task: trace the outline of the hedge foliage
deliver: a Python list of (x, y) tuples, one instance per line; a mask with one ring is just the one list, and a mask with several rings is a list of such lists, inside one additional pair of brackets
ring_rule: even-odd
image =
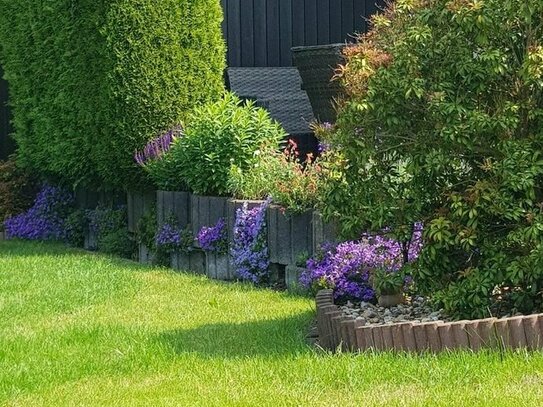
[(132, 156), (134, 150), (141, 147), (155, 134), (183, 120), (193, 105), (218, 98), (222, 91), (225, 47), (221, 32), (222, 11), (219, 0), (52, 0), (44, 1), (30, 0), (16, 1), (0, 0), (0, 60), (10, 87), (10, 95), (14, 118), (15, 138), (19, 147), (18, 155), (22, 164), (45, 175), (54, 175), (72, 184), (106, 188), (127, 188), (139, 180)]
[(14, 159), (10, 159), (6, 161), (0, 161), (0, 230), (3, 230), (3, 223), (6, 219), (19, 214), (30, 208), (35, 197), (38, 191), (38, 183), (34, 177), (18, 167)]
[(424, 247), (417, 263), (414, 276), (418, 289), (440, 303), (448, 314), (461, 318), (501, 315), (501, 310), (531, 312), (543, 309), (543, 51), (543, 2), (539, 0), (397, 0), (389, 5), (386, 12), (374, 18), (372, 31), (346, 52), (347, 63), (338, 72), (348, 95), (339, 112), (337, 128), (332, 138), (343, 158), (343, 183), (329, 194), (329, 210), (338, 212), (351, 231), (366, 223), (376, 228), (393, 227), (406, 238), (417, 220), (424, 222)]

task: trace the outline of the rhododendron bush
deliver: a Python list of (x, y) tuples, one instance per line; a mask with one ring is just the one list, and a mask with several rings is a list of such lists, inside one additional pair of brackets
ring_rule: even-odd
[(339, 216), (345, 231), (355, 235), (363, 226), (377, 230), (387, 226), (407, 232), (416, 220), (424, 223), (424, 247), (417, 262), (415, 281), (421, 291), (431, 295), (456, 317), (481, 317), (489, 314), (489, 309), (505, 307), (524, 312), (541, 310), (543, 283), (543, 155), (543, 3), (539, 0), (398, 0), (391, 3), (385, 12), (372, 19), (373, 29), (345, 52), (346, 63), (337, 72), (345, 91), (345, 98), (339, 105), (338, 121), (327, 137), (337, 155), (335, 178), (325, 191), (326, 213)]

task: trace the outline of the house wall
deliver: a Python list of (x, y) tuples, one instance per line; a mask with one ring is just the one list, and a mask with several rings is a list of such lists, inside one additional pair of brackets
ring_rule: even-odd
[(384, 0), (221, 0), (224, 11), (223, 31), (228, 47), (228, 66), (235, 67), (292, 66), (292, 59), (290, 49), (295, 46), (312, 45), (320, 45), (353, 41), (352, 35), (356, 32), (364, 32), (368, 29), (366, 19), (384, 5)]
[(14, 148), (13, 141), (7, 136), (11, 132), (10, 123), (10, 115), (9, 110), (7, 105), (8, 99), (8, 89), (7, 82), (2, 79), (3, 73), (1, 66), (0, 67), (0, 159), (5, 159), (8, 155), (12, 153)]

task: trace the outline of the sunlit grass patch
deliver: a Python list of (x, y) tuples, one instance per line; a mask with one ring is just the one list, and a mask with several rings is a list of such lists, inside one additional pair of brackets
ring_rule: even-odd
[(436, 355), (352, 354), (332, 355), (306, 345), (305, 334), (314, 314), (314, 304), (310, 299), (239, 284), (214, 282), (202, 277), (143, 266), (109, 257), (65, 248), (59, 245), (1, 242), (0, 250), (0, 404), (27, 406), (89, 405), (140, 406), (152, 405), (193, 406), (235, 405), (242, 406), (462, 406), (477, 405), (500, 406), (543, 406), (543, 355), (524, 352), (501, 354), (487, 351), (476, 355), (465, 352)]

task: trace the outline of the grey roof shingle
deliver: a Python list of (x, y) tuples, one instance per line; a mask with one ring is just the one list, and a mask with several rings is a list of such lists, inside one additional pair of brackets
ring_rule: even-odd
[(301, 79), (297, 69), (290, 67), (268, 67), (264, 68), (228, 68), (227, 73), (228, 88), (242, 98), (255, 100), (259, 106), (266, 108), (274, 119), (281, 123), (287, 132), (292, 135), (312, 132), (309, 125), (314, 119), (310, 102), (306, 93), (301, 86)]

